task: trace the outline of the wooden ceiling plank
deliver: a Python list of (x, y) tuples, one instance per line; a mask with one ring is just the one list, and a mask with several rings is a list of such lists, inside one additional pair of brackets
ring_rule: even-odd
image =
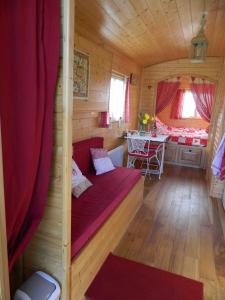
[[(225, 53), (224, 44), (223, 45), (225, 33), (225, 7), (224, 9), (225, 2), (224, 0), (220, 0), (216, 7), (213, 9), (215, 9), (217, 13), (216, 16), (215, 27), (223, 29), (224, 30), (214, 30), (213, 34), (210, 36), (209, 37), (209, 53), (212, 53), (216, 55), (216, 56), (223, 55), (224, 57)], [(220, 8), (222, 9), (217, 9)]]
[[(139, 35), (143, 34), (143, 30), (145, 30), (140, 22), (140, 20), (136, 19), (136, 18), (130, 22), (129, 20), (125, 18), (123, 22), (121, 17), (118, 25), (118, 22), (117, 25), (122, 27), (121, 23), (122, 24), (128, 23), (121, 30), (123, 31), (123, 35), (126, 36), (127, 41), (134, 45), (135, 48), (136, 46), (136, 49), (141, 49), (142, 45), (138, 41), (138, 35)], [(117, 12), (117, 16), (120, 12), (120, 8), (112, 1), (105, 1), (99, 0), (97, 1), (99, 5), (104, 4), (101, 8), (105, 10), (106, 9), (108, 10), (104, 13), (109, 14), (113, 7), (114, 14), (112, 16), (113, 19), (115, 16), (115, 12)], [(109, 28), (108, 23), (104, 26), (108, 27), (108, 29), (112, 30), (112, 28)], [(137, 15), (133, 10), (133, 16), (137, 17)], [(113, 22), (117, 22), (117, 18), (115, 18)]]
[(191, 9), (192, 25), (192, 29), (193, 37), (194, 35), (195, 37), (198, 32), (199, 31), (201, 18), (204, 7), (204, 0), (200, 1), (202, 0), (195, 1), (197, 0), (190, 0)]
[[(98, 44), (107, 44), (130, 57), (135, 61), (143, 65), (147, 65), (189, 56), (189, 47), (191, 38), (195, 36), (199, 29), (203, 7), (203, 0), (84, 0), (76, 0), (76, 17), (77, 31), (89, 37), (93, 40), (94, 36)], [(208, 54), (212, 56), (225, 56), (225, 0), (206, 0), (206, 8), (209, 12), (206, 25), (206, 34), (209, 41), (209, 49)]]
[(143, 24), (143, 25), (146, 30), (146, 31), (144, 34), (144, 39), (142, 40), (146, 41), (147, 40), (149, 44), (148, 47), (149, 48), (153, 51), (157, 53), (158, 53), (158, 55), (163, 57), (164, 53), (164, 52), (161, 46), (157, 41), (155, 37), (151, 32), (150, 27), (151, 27), (149, 23), (153, 24), (152, 17), (149, 13), (149, 9), (146, 0), (142, 0), (138, 1), (134, 0), (130, 0), (131, 5), (133, 5), (133, 6), (136, 11), (138, 15), (138, 17)]
[(176, 0), (177, 7), (178, 9), (178, 13), (182, 30), (183, 31), (184, 41), (185, 45), (187, 50), (186, 55), (189, 56), (190, 47), (190, 43), (193, 36), (192, 31), (192, 24), (190, 6), (190, 1), (178, 0)]
[(206, 17), (206, 20), (205, 33), (209, 43), (208, 50), (208, 55), (213, 52), (213, 42), (215, 33), (214, 29), (215, 30), (217, 15), (217, 9), (219, 2), (219, 0), (208, 0), (210, 1), (206, 1), (206, 10), (208, 13)]
[[(103, 28), (104, 32), (103, 33), (104, 37), (101, 37), (101, 39), (103, 43), (107, 43), (114, 46), (115, 47), (119, 50), (125, 53), (130, 56), (133, 57), (135, 56), (135, 52), (133, 50), (132, 52), (132, 47), (128, 47), (123, 41), (118, 39), (113, 33), (106, 28)], [(77, 26), (77, 28), (81, 28), (76, 30), (82, 35), (83, 34), (85, 30), (85, 36), (90, 38), (92, 41), (91, 35), (99, 34), (98, 33), (98, 31), (95, 31), (95, 29), (90, 30), (91, 23), (87, 22), (83, 23), (83, 19), (81, 22), (80, 18), (77, 18), (76, 22)], [(108, 35), (108, 39), (107, 37)]]
[(136, 11), (129, 1), (130, 0), (113, 0), (113, 1), (119, 8), (122, 12), (126, 12), (125, 14), (127, 19), (130, 20), (130, 19), (132, 20), (136, 18), (137, 17), (137, 13)]
[(127, 17), (127, 15), (123, 13), (119, 7), (116, 4), (113, 0), (97, 0), (98, 5), (110, 16), (114, 21), (122, 27), (126, 26), (125, 25), (129, 20)]
[[(125, 18), (125, 19), (120, 18), (120, 24), (124, 24), (124, 29), (125, 31), (128, 35), (127, 39), (131, 41), (134, 44), (136, 44), (136, 48), (138, 49), (139, 55), (143, 52), (143, 48), (144, 44), (150, 49), (149, 54), (151, 57), (152, 53), (160, 51), (160, 49), (158, 45), (152, 40), (152, 36), (149, 36), (149, 33), (146, 26), (139, 16), (137, 11), (129, 9), (132, 11), (132, 15), (134, 18), (129, 20)], [(99, 0), (98, 1), (98, 3), (102, 5), (103, 3), (103, 9), (107, 9), (107, 13), (109, 13), (113, 11), (114, 16), (117, 14), (115, 21), (117, 21), (118, 16), (120, 12), (124, 7), (124, 3), (116, 2), (108, 0), (107, 1)], [(153, 48), (158, 47), (155, 49)]]
[(154, 21), (155, 25), (152, 30), (158, 41), (161, 45), (163, 47), (164, 47), (171, 56), (172, 58), (176, 57), (176, 45), (174, 44), (172, 36), (173, 34), (170, 29), (168, 23), (164, 14), (162, 10), (161, 4), (159, 0), (146, 0), (148, 4), (149, 9)]
[[(88, 3), (83, 1), (83, 3), (77, 7), (77, 18), (81, 20), (82, 19), (84, 19), (83, 25), (90, 26), (90, 31), (94, 28), (103, 35), (107, 32), (107, 35), (104, 36), (104, 38), (109, 39), (112, 34), (112, 39), (117, 40), (124, 44), (127, 44), (131, 49), (133, 46), (133, 44), (130, 44), (128, 35), (126, 34), (120, 26), (111, 19), (106, 16), (105, 17), (104, 12), (99, 10), (99, 8), (95, 6), (95, 11), (99, 12), (94, 14), (92, 14), (92, 10), (88, 10), (87, 11), (86, 6), (82, 6), (87, 4)], [(108, 22), (104, 22), (106, 17), (107, 17), (107, 21)]]
[[(120, 36), (122, 40), (123, 39), (127, 38), (127, 36), (124, 32), (123, 28), (117, 23), (98, 5), (96, 1), (84, 0), (86, 1), (78, 0), (77, 3), (77, 16), (85, 16), (84, 20), (88, 19), (92, 22), (92, 26), (90, 30), (94, 27), (98, 27), (99, 32), (102, 28), (106, 27), (110, 30), (116, 35)], [(92, 9), (89, 8), (92, 7)]]
[(130, 2), (131, 4), (139, 15), (145, 11), (147, 8), (148, 10), (148, 5), (146, 1), (147, 0), (130, 0)]
[(161, 0), (161, 5), (163, 12), (166, 17), (170, 30), (173, 34), (172, 34), (171, 38), (176, 46), (176, 55), (179, 56), (183, 57), (187, 55), (185, 41), (179, 16), (179, 13), (177, 5), (176, 0)]

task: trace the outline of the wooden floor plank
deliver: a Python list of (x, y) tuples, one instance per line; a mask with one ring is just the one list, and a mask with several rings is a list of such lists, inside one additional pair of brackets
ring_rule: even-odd
[(140, 209), (117, 248), (115, 254), (178, 274), (204, 282), (204, 295), (206, 300), (225, 300), (225, 214), (220, 200), (210, 198), (206, 184), (204, 171), (195, 169), (171, 166), (167, 166), (161, 180), (156, 179), (146, 180), (145, 185), (144, 196), (145, 200), (143, 205)]

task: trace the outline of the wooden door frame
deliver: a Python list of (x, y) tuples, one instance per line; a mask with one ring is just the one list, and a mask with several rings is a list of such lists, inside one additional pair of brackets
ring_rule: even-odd
[(6, 228), (5, 207), (4, 191), (3, 170), (3, 166), (2, 149), (1, 130), (1, 126), (0, 129), (0, 300), (6, 300), (10, 299), (9, 278), (8, 264), (7, 243)]

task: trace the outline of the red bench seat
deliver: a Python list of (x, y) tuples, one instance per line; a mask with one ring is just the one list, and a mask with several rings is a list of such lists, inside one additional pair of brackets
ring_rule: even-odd
[(79, 199), (72, 198), (72, 246), (71, 253), (73, 258), (90, 239), (128, 194), (132, 188), (139, 180), (141, 176), (140, 171), (121, 167), (119, 167), (112, 171), (98, 176), (92, 174), (86, 175), (94, 185), (81, 195)]

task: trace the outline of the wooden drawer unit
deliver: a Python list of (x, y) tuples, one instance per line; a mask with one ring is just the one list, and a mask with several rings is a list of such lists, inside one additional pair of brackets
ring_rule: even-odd
[(181, 165), (186, 165), (199, 167), (201, 166), (202, 156), (202, 150), (201, 148), (197, 148), (189, 147), (185, 146), (187, 147), (180, 147), (178, 155), (178, 163), (183, 164)]
[(165, 162), (176, 162), (177, 158), (177, 147), (176, 145), (166, 144), (165, 149), (165, 159), (164, 157)]
[(165, 151), (165, 157), (164, 159), (165, 163), (170, 164), (197, 168), (201, 168), (205, 169), (206, 168), (206, 164), (207, 156), (206, 148), (202, 147), (189, 146), (173, 144), (166, 144)]

